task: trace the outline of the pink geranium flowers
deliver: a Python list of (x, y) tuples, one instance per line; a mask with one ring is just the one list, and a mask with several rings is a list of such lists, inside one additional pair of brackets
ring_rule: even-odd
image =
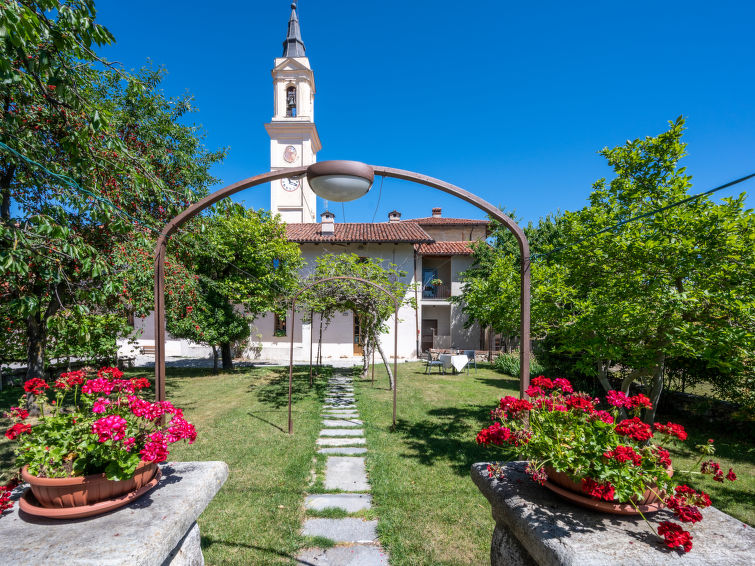
[(99, 419), (92, 424), (92, 433), (98, 435), (98, 441), (102, 443), (110, 440), (117, 441), (124, 438), (127, 426), (127, 420), (118, 415), (111, 415)]
[[(45, 477), (64, 477), (103, 473), (111, 480), (127, 480), (142, 462), (161, 462), (169, 456), (169, 445), (181, 441), (193, 443), (197, 435), (195, 427), (184, 418), (183, 412), (168, 401), (153, 401), (143, 398), (151, 382), (143, 377), (127, 379), (120, 369), (113, 367), (104, 367), (95, 373), (83, 370), (61, 373), (52, 390), (44, 380), (36, 378), (27, 381), (24, 387), (27, 394), (35, 395), (42, 414), (37, 424), (27, 423), (28, 411), (20, 407), (13, 407), (4, 415), (14, 421), (5, 433), (6, 437), (17, 442), (17, 462), (19, 466), (27, 466), (29, 474)], [(27, 401), (24, 396), (19, 404)]]

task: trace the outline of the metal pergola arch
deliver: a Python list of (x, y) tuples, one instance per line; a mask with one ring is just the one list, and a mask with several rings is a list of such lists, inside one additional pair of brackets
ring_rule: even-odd
[[(190, 206), (166, 223), (157, 240), (155, 251), (155, 293), (155, 384), (157, 401), (165, 400), (165, 297), (164, 268), (167, 240), (179, 227), (202, 211), (223, 199), (243, 190), (278, 179), (306, 175), (307, 167), (302, 166), (264, 173), (240, 181), (218, 190)], [(444, 181), (414, 172), (381, 166), (370, 166), (376, 175), (410, 181), (427, 186), (457, 197), (475, 206), (505, 226), (515, 237), (519, 245), (521, 258), (521, 280), (520, 303), (521, 308), (520, 331), (521, 340), (520, 349), (520, 397), (525, 397), (529, 382), (530, 336), (530, 254), (529, 243), (523, 230), (508, 216), (496, 207), (472, 193)]]
[(288, 418), (288, 433), (293, 434), (292, 407), (293, 361), (294, 337), (296, 300), (306, 291), (324, 282), (338, 280), (348, 280), (360, 282), (375, 287), (390, 297), (394, 304), (394, 348), (393, 373), (394, 377), (393, 386), (393, 426), (395, 429), (396, 423), (397, 389), (397, 359), (398, 313), (400, 305), (398, 298), (384, 287), (374, 282), (362, 278), (351, 276), (333, 276), (316, 280), (299, 290), (293, 298), (291, 306), (291, 318), (292, 326), (290, 344), (289, 377)]

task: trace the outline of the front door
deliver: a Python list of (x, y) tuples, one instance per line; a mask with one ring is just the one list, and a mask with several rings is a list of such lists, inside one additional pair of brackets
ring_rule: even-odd
[(424, 353), (433, 347), (433, 339), (436, 334), (437, 336), (438, 323), (438, 319), (423, 319), (422, 322), (421, 349)]
[(364, 343), (360, 321), (359, 316), (355, 313), (353, 313), (353, 353), (355, 356), (359, 356), (363, 355), (363, 347)]

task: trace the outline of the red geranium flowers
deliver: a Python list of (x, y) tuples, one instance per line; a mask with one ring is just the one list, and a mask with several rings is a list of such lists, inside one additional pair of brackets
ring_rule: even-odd
[[(649, 425), (639, 418), (643, 409), (652, 409), (652, 402), (645, 394), (629, 395), (620, 391), (608, 391), (605, 400), (608, 410), (600, 409), (600, 400), (583, 393), (575, 393), (567, 379), (534, 378), (526, 392), (532, 400), (504, 397), (491, 413), (494, 423), (477, 434), (476, 441), (481, 445), (501, 447), (510, 459), (527, 460), (526, 472), (536, 483), (546, 483), (551, 470), (564, 473), (579, 484), (582, 492), (593, 499), (631, 504), (654, 492), (675, 515), (676, 520), (684, 524), (694, 524), (704, 519), (701, 509), (710, 505), (710, 497), (687, 486), (676, 486), (668, 472), (672, 465), (670, 451), (657, 443), (658, 438), (674, 442), (686, 440), (687, 434), (682, 426), (671, 422)], [(690, 551), (693, 537), (677, 523), (665, 521), (658, 527), (658, 533), (670, 548)], [(730, 469), (727, 475), (718, 463), (710, 460), (702, 464), (700, 471), (712, 475), (715, 481), (736, 480), (736, 474)], [(500, 479), (503, 467), (493, 464), (489, 469), (491, 477)], [(705, 454), (713, 454), (715, 450), (711, 442), (698, 448)]]
[(49, 389), (49, 385), (42, 379), (38, 378), (33, 378), (24, 382), (24, 390), (26, 393), (30, 393), (34, 395), (42, 395), (46, 389)]
[(651, 427), (645, 423), (638, 417), (635, 417), (630, 419), (626, 419), (620, 422), (615, 428), (617, 433), (641, 442), (649, 440), (653, 435)]
[(659, 524), (658, 530), (658, 534), (664, 537), (667, 546), (672, 549), (676, 549), (681, 546), (685, 553), (690, 551), (692, 547), (692, 535), (688, 532), (684, 530), (681, 526), (669, 521), (664, 521)]

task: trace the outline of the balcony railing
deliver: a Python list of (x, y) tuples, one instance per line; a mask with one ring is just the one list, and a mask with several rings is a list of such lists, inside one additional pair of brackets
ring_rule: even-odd
[(422, 296), (425, 299), (448, 299), (451, 295), (451, 287), (450, 283), (444, 283), (437, 285), (428, 285), (424, 286)]

